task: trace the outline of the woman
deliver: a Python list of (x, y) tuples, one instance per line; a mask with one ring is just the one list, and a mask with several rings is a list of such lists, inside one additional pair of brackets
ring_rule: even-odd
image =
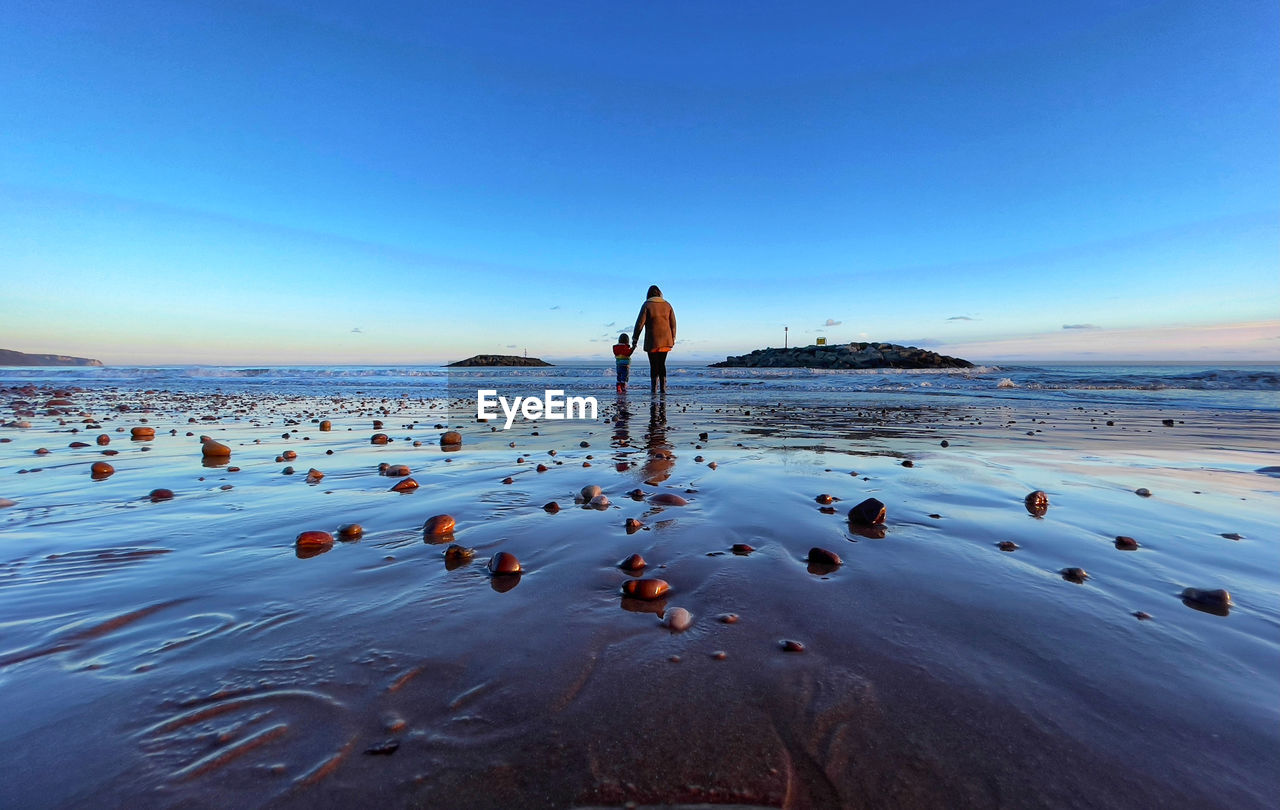
[(651, 392), (657, 389), (665, 393), (667, 353), (673, 348), (676, 336), (676, 320), (672, 306), (662, 296), (661, 290), (655, 285), (648, 288), (646, 301), (642, 306), (633, 330), (632, 346), (640, 346), (640, 335), (644, 330), (644, 340), (643, 347), (649, 359), (651, 382)]

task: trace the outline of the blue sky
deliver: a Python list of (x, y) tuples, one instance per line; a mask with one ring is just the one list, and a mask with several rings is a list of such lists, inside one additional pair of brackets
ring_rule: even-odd
[(1280, 355), (1280, 55), (1276, 3), (895, 3), (607, 2), (553, 3), (123, 2), (19, 3), (5, 10), (0, 43), (0, 348), (94, 356), (108, 363), (423, 363), (494, 351), (602, 359), (653, 283), (661, 285), (681, 319), (676, 360), (714, 359), (781, 342), (785, 324), (793, 342), (868, 340), (910, 343), (973, 359), (1277, 359)]

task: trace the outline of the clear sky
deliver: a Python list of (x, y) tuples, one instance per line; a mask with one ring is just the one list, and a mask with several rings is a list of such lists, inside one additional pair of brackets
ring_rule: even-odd
[(552, 359), (605, 358), (616, 334), (631, 325), (649, 284), (660, 284), (680, 318), (675, 360), (715, 359), (784, 341), (869, 340), (912, 344), (979, 361), (1027, 359), (1280, 359), (1280, 7), (1272, 0), (1237, 2), (664, 2), (431, 2), (236, 0), (15, 2), (0, 13), (0, 348), (97, 357), (107, 363), (432, 363), (484, 352), (523, 352)]

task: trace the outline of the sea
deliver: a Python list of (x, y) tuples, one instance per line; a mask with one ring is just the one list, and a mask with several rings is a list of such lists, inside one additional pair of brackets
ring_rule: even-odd
[[(1133, 364), (981, 365), (968, 369), (892, 369), (854, 370), (721, 368), (674, 363), (669, 366), (669, 394), (711, 403), (787, 402), (794, 405), (839, 403), (892, 405), (921, 400), (956, 405), (966, 401), (1063, 404), (1194, 409), (1280, 411), (1280, 364)], [(0, 386), (36, 384), (64, 387), (153, 389), (194, 394), (206, 393), (245, 394), (263, 390), (275, 395), (357, 394), (422, 398), (475, 396), (476, 390), (547, 389), (585, 396), (613, 392), (615, 379), (612, 365), (583, 363), (542, 367), (502, 368), (450, 368), (442, 365), (156, 366), (0, 368)], [(633, 366), (632, 390), (648, 387), (647, 369), (642, 361)]]

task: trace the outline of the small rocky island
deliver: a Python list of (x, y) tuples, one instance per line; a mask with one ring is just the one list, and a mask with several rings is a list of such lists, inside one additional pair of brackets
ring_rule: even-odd
[(536, 358), (508, 355), (481, 354), (462, 360), (451, 363), (446, 367), (540, 367), (554, 365)]
[(79, 357), (49, 354), (30, 354), (17, 351), (0, 349), (0, 366), (30, 366), (34, 367), (57, 366), (81, 366), (100, 367), (104, 364), (99, 360)]
[(786, 349), (772, 348), (759, 349), (745, 355), (728, 357), (725, 361), (714, 363), (710, 367), (780, 368), (785, 367), (832, 369), (864, 369), (887, 368), (916, 369), (943, 368), (972, 368), (974, 364), (966, 360), (916, 348), (886, 343), (850, 343), (833, 345), (814, 345)]

